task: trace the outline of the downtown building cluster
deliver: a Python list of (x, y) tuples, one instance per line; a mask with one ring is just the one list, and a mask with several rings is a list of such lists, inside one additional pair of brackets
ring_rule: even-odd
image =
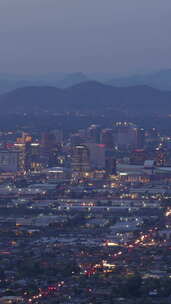
[(170, 136), (160, 133), (155, 129), (145, 130), (129, 122), (116, 122), (109, 128), (93, 124), (85, 129), (67, 132), (63, 130), (49, 130), (45, 132), (34, 130), (28, 132), (12, 131), (0, 132), (1, 147), (0, 152), (0, 234), (2, 241), (0, 245), (0, 303), (6, 303), (43, 304), (47, 303), (78, 304), (96, 303), (100, 304), (123, 303), (135, 304), (140, 303), (170, 303), (171, 295), (170, 283), (171, 277), (171, 262), (170, 258), (171, 238), (171, 206)]

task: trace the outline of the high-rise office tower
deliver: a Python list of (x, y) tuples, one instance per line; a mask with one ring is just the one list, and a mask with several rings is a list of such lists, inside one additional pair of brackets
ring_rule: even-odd
[(53, 130), (49, 133), (53, 136), (53, 140), (55, 144), (56, 145), (62, 145), (63, 143), (63, 131), (60, 129), (54, 129), (56, 130)]
[(56, 145), (56, 140), (55, 135), (51, 132), (44, 132), (43, 134), (42, 132), (41, 140), (41, 144), (42, 148), (47, 149), (45, 150), (50, 150), (52, 148)]
[(114, 153), (112, 149), (108, 149), (106, 150), (105, 159), (105, 166), (106, 174), (108, 175), (112, 175), (116, 174), (116, 160), (114, 156)]
[(83, 143), (84, 139), (81, 137), (79, 133), (75, 133), (70, 136), (71, 146), (79, 145)]
[(105, 145), (107, 149), (108, 148), (113, 148), (114, 142), (113, 130), (111, 129), (103, 129), (101, 132), (100, 139), (100, 143)]
[(88, 148), (84, 145), (77, 145), (72, 148), (71, 166), (73, 172), (77, 172), (81, 174), (81, 173), (88, 172), (90, 169), (90, 159), (89, 152)]
[(105, 167), (105, 157), (106, 149), (105, 145), (101, 144), (93, 143), (89, 142), (91, 143), (84, 143), (84, 145), (88, 148), (89, 152), (89, 157), (90, 163), (92, 168), (97, 169), (104, 169)]
[(42, 161), (45, 167), (50, 166), (56, 166), (57, 164), (57, 154), (62, 144), (63, 139), (63, 135), (61, 130), (51, 130), (53, 131), (43, 133), (41, 139), (41, 155)]
[(89, 141), (96, 143), (100, 143), (100, 137), (101, 127), (99, 125), (93, 124), (87, 129), (87, 137), (90, 139), (87, 141), (91, 142)]
[(145, 145), (145, 130), (142, 128), (137, 128), (137, 144), (136, 148), (139, 149), (143, 149)]
[(127, 122), (118, 122), (114, 124), (114, 140), (117, 145), (119, 149), (123, 149), (134, 148), (137, 146), (137, 127), (133, 123)]
[(26, 143), (25, 146), (25, 169), (27, 172), (30, 171), (38, 171), (42, 168), (41, 153), (40, 144), (38, 143)]
[(23, 168), (24, 163), (22, 161), (22, 155), (20, 151), (16, 149), (17, 150), (7, 149), (5, 150), (0, 150), (0, 169), (1, 171), (10, 172), (24, 171), (24, 166)]

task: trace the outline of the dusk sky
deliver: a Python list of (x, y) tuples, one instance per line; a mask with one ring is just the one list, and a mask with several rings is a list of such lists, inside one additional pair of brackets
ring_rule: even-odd
[(171, 41), (170, 37), (171, 25), (171, 0), (0, 0), (0, 73), (37, 73), (60, 72), (110, 72), (123, 74), (124, 73), (167, 68), (171, 68)]

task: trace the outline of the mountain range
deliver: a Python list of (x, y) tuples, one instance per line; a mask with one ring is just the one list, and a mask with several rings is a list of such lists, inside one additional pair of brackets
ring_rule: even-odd
[(55, 73), (51, 73), (43, 75), (20, 75), (0, 74), (0, 94), (8, 92), (17, 88), (35, 86), (51, 86), (59, 88), (68, 88), (73, 86), (79, 84), (90, 81), (96, 81), (108, 85), (116, 87), (123, 87), (144, 85), (148, 86), (162, 90), (171, 90), (171, 69), (167, 69), (149, 73), (139, 74), (132, 75), (119, 77), (111, 73), (95, 73), (85, 74), (80, 72), (76, 73), (61, 73), (59, 72)]
[(27, 113), (32, 114), (70, 112), (92, 113), (109, 114), (118, 112), (122, 115), (135, 116), (149, 115), (158, 116), (168, 115), (171, 111), (171, 91), (162, 91), (146, 86), (119, 87), (115, 87), (94, 81), (87, 81), (68, 88), (63, 89), (47, 86), (35, 86), (20, 88), (11, 91), (0, 95), (1, 115), (12, 114), (22, 114)]
[(145, 85), (152, 86), (150, 87), (157, 88), (163, 90), (171, 90), (171, 69), (166, 69), (168, 70), (163, 70), (151, 73), (133, 75), (125, 77), (114, 77), (112, 78), (108, 81), (106, 83), (113, 86), (117, 86), (121, 87), (126, 86)]

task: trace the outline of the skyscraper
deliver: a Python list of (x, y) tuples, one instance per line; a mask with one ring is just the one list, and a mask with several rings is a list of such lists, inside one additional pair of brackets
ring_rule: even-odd
[(142, 128), (137, 128), (137, 144), (136, 148), (139, 149), (143, 149), (145, 144), (145, 130)]
[(57, 158), (58, 148), (62, 145), (63, 137), (62, 131), (58, 130), (54, 130), (50, 132), (46, 132), (42, 133), (41, 142), (41, 154), (42, 160), (45, 166), (56, 166), (57, 164)]
[(111, 129), (103, 129), (101, 132), (100, 139), (100, 143), (105, 145), (107, 149), (108, 148), (113, 148), (114, 142), (113, 130)]
[(114, 124), (114, 140), (117, 145), (119, 149), (123, 149), (134, 148), (137, 146), (137, 127), (133, 123), (127, 122), (118, 122)]
[(90, 161), (89, 152), (88, 148), (84, 145), (77, 145), (73, 147), (72, 150), (71, 167), (73, 172), (76, 172), (81, 174), (89, 171), (90, 169)]
[(20, 170), (24, 170), (23, 165), (23, 163), (21, 161), (21, 152), (18, 150), (9, 150), (5, 149), (7, 150), (0, 150), (0, 170), (7, 172), (16, 172)]
[(116, 160), (114, 156), (114, 153), (112, 149), (108, 149), (106, 150), (105, 159), (105, 166), (106, 174), (108, 175), (112, 175), (116, 174)]
[(93, 143), (89, 142), (91, 143), (84, 143), (84, 145), (88, 148), (89, 152), (89, 158), (91, 165), (92, 168), (99, 169), (104, 169), (105, 167), (105, 157), (106, 149), (105, 145), (101, 144)]
[(89, 141), (93, 142), (94, 143), (100, 143), (100, 133), (101, 129), (99, 125), (93, 124), (87, 129), (87, 135), (89, 139)]
[(25, 170), (28, 171), (39, 171), (42, 166), (40, 150), (40, 144), (38, 143), (26, 143), (25, 146)]

